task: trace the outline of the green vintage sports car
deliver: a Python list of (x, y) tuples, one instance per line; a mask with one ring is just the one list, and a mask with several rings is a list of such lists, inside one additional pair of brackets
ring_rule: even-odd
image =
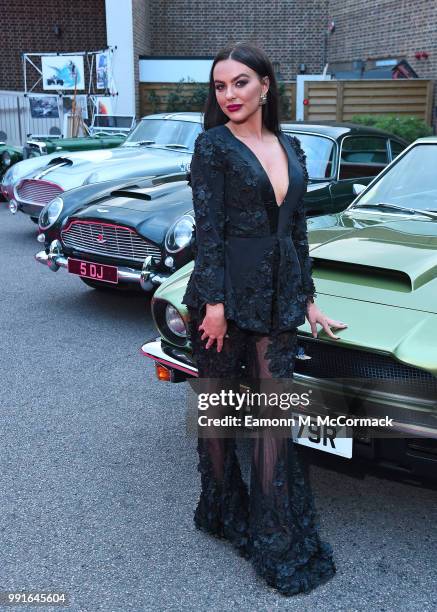
[(0, 180), (3, 175), (11, 166), (20, 161), (23, 160), (23, 152), (22, 147), (8, 145), (0, 141)]
[[(437, 173), (437, 136), (416, 140), (375, 178), (347, 209), (339, 213), (308, 219), (310, 252), (314, 262), (313, 275), (317, 292), (317, 306), (328, 316), (348, 323), (348, 328), (335, 332), (340, 340), (331, 340), (323, 330), (313, 339), (308, 322), (299, 328), (299, 344), (294, 377), (296, 382), (323, 395), (324, 407), (331, 410), (340, 405), (352, 414), (392, 418), (395, 437), (374, 437), (358, 429), (334, 432), (334, 442), (320, 430), (295, 442), (347, 458), (365, 458), (408, 475), (426, 476), (437, 479)], [(152, 314), (162, 338), (143, 344), (142, 353), (156, 362), (158, 378), (179, 381), (197, 375), (186, 331), (187, 311), (181, 301), (192, 266), (190, 262), (159, 287), (152, 300)]]

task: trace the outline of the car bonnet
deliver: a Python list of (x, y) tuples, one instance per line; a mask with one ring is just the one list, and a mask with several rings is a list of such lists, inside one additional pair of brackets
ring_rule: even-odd
[(419, 218), (375, 215), (366, 215), (364, 211), (330, 216), (337, 221), (330, 226), (312, 229), (309, 233), (310, 251), (313, 262), (313, 276), (318, 294), (334, 295), (352, 300), (390, 305), (424, 312), (437, 313), (437, 221), (423, 217)]

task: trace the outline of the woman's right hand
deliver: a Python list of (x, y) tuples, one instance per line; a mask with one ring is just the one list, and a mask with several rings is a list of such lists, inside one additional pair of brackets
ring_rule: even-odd
[(201, 340), (208, 338), (205, 348), (209, 349), (213, 344), (215, 340), (217, 343), (217, 352), (221, 352), (223, 345), (223, 340), (226, 334), (227, 328), (227, 322), (224, 315), (224, 303), (219, 303), (217, 304), (206, 304), (206, 314), (198, 329), (203, 332)]

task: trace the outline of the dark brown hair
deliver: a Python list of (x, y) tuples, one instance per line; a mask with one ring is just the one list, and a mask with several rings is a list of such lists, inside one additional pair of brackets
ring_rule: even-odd
[(205, 104), (204, 113), (204, 129), (207, 130), (218, 125), (221, 125), (227, 122), (229, 118), (221, 109), (217, 101), (213, 76), (214, 67), (220, 60), (231, 59), (243, 63), (256, 72), (260, 78), (267, 76), (269, 77), (269, 89), (267, 93), (267, 101), (262, 107), (262, 121), (264, 126), (277, 135), (280, 130), (279, 115), (279, 99), (277, 82), (272, 64), (270, 60), (262, 49), (252, 43), (239, 42), (228, 45), (220, 50), (216, 55), (213, 61), (210, 72), (208, 97)]

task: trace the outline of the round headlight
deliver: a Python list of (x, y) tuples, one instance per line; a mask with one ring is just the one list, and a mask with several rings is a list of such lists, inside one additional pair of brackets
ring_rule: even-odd
[(176, 253), (188, 246), (191, 240), (194, 226), (195, 224), (194, 218), (190, 215), (186, 214), (181, 217), (171, 226), (166, 235), (165, 242), (166, 250), (171, 253)]
[(15, 178), (15, 171), (17, 167), (18, 166), (14, 165), (8, 169), (3, 176), (2, 183), (3, 186), (6, 186), (11, 185)]
[(1, 158), (3, 166), (8, 167), (11, 165), (11, 157), (8, 151), (4, 151), (2, 154)]
[(61, 197), (56, 197), (45, 206), (42, 210), (39, 217), (39, 226), (41, 230), (45, 230), (52, 226), (58, 219), (62, 211), (63, 207), (63, 201)]
[(187, 334), (185, 324), (183, 319), (175, 307), (169, 304), (167, 304), (165, 312), (165, 319), (168, 329), (174, 334), (179, 337), (185, 338)]

